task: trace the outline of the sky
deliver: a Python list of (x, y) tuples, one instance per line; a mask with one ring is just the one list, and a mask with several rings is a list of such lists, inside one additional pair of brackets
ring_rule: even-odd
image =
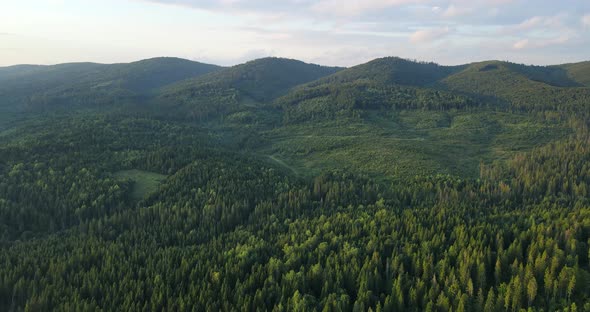
[(379, 57), (394, 56), (451, 65), (492, 59), (542, 65), (590, 60), (590, 0), (216, 0), (0, 0), (0, 66), (19, 64), (50, 64), (85, 61), (105, 63), (129, 62), (152, 57), (169, 56), (228, 66), (267, 56), (287, 57), (324, 65), (353, 66)]

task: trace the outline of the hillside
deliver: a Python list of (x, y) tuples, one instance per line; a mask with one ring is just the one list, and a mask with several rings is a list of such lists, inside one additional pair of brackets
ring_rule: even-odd
[(311, 84), (312, 86), (329, 83), (349, 83), (357, 81), (369, 81), (381, 84), (391, 84), (413, 86), (424, 86), (435, 82), (447, 76), (460, 70), (466, 66), (443, 66), (433, 63), (420, 62), (394, 57), (381, 58), (343, 70), (335, 74), (320, 80), (317, 83)]
[[(411, 176), (417, 171), (424, 174), (447, 173), (473, 177), (477, 175), (479, 162), (505, 158), (519, 151), (524, 151), (562, 137), (570, 131), (562, 120), (570, 118), (563, 111), (577, 111), (583, 115), (588, 103), (588, 89), (552, 72), (552, 68), (493, 61), (450, 67), (391, 58), (384, 58), (343, 70), (335, 74), (295, 88), (275, 101), (274, 105), (282, 111), (282, 126), (266, 132), (267, 144), (261, 149), (266, 153), (284, 161), (299, 172), (320, 172), (324, 168), (346, 168), (360, 172), (397, 179)], [(560, 87), (551, 84), (571, 84), (576, 86)], [(537, 112), (543, 112), (546, 117), (540, 118)]]
[(507, 110), (557, 110), (584, 111), (590, 99), (590, 88), (584, 86), (584, 81), (587, 77), (585, 63), (554, 66), (530, 66), (506, 62), (490, 61), (458, 66), (441, 66), (430, 63), (422, 63), (396, 58), (383, 58), (343, 70), (335, 74), (294, 89), (276, 102), (285, 112), (285, 119), (287, 123), (320, 119), (332, 119), (336, 116), (349, 116), (358, 115), (362, 111), (378, 109), (424, 109), (431, 110), (485, 106)]
[(585, 62), (575, 63), (560, 65), (558, 67), (565, 69), (569, 78), (584, 86), (590, 87), (590, 61)]
[(104, 65), (87, 63), (0, 68), (3, 108), (29, 108), (0, 115), (0, 311), (552, 311), (590, 311), (590, 118), (587, 107), (584, 64), (541, 67), (493, 61), (450, 67), (393, 58), (380, 59), (345, 70), (268, 57), (225, 69), (178, 59), (160, 58), (125, 64)]
[(181, 114), (190, 116), (194, 119), (205, 120), (221, 116), (225, 114), (238, 112), (248, 108), (258, 107), (282, 95), (295, 86), (312, 81), (337, 72), (341, 68), (327, 67), (311, 64), (295, 60), (279, 58), (265, 58), (252, 61), (225, 69), (200, 77), (183, 81), (165, 88), (159, 97), (158, 105), (163, 105)]
[(276, 105), (285, 111), (284, 119), (286, 123), (294, 123), (304, 121), (333, 119), (337, 116), (353, 116), (360, 110), (389, 109), (394, 108), (403, 109), (407, 108), (442, 107), (447, 108), (468, 106), (472, 104), (470, 99), (464, 96), (430, 88), (427, 86), (461, 69), (461, 67), (446, 67), (431, 63), (420, 63), (392, 57), (375, 60), (367, 63), (346, 69), (334, 74), (294, 89), (276, 101)]
[(84, 107), (94, 105), (118, 103), (129, 101), (138, 96), (148, 94), (158, 88), (177, 81), (205, 74), (216, 70), (221, 67), (175, 58), (156, 58), (125, 64), (108, 64), (75, 63), (46, 66), (16, 66), (0, 68), (0, 107), (11, 108), (15, 110), (26, 110), (47, 109), (75, 105)]
[(590, 88), (582, 86), (564, 77), (565, 72), (553, 77), (544, 74), (536, 67), (529, 67), (503, 62), (492, 61), (472, 64), (464, 70), (440, 81), (441, 86), (450, 90), (494, 100), (499, 105), (503, 105), (509, 109), (536, 111), (551, 110), (586, 112), (590, 101)]

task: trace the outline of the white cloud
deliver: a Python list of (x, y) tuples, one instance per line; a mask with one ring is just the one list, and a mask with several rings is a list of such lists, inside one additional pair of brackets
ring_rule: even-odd
[(556, 37), (544, 39), (537, 39), (533, 40), (529, 39), (524, 39), (520, 40), (513, 44), (513, 48), (517, 50), (527, 49), (536, 48), (534, 49), (542, 48), (550, 46), (561, 45), (569, 42), (574, 36), (573, 34), (563, 34)]
[(356, 16), (368, 12), (397, 6), (420, 3), (421, 2), (426, 2), (423, 0), (321, 0), (312, 6), (311, 9), (316, 12), (325, 14), (341, 16)]
[(515, 34), (520, 33), (535, 32), (548, 34), (552, 34), (556, 32), (560, 33), (571, 32), (572, 30), (569, 26), (572, 21), (572, 16), (566, 13), (560, 13), (550, 16), (535, 16), (528, 18), (517, 24), (506, 25), (501, 28), (501, 34)]
[(529, 40), (527, 39), (522, 39), (524, 40), (520, 40), (513, 44), (513, 48), (519, 50), (527, 48), (529, 45)]
[(438, 28), (418, 30), (410, 35), (410, 41), (414, 43), (418, 43), (429, 42), (435, 41), (449, 34), (451, 30), (447, 27), (442, 28)]
[(544, 17), (539, 16), (535, 16), (528, 19), (515, 26), (515, 29), (522, 30), (527, 30), (535, 27), (543, 23)]
[(467, 7), (458, 7), (452, 4), (442, 13), (443, 17), (447, 18), (451, 18), (468, 14), (468, 13), (472, 12), (472, 9)]
[(513, 26), (514, 29), (519, 30), (528, 30), (541, 27), (564, 27), (564, 21), (568, 18), (567, 14), (560, 13), (556, 15), (550, 16), (536, 16), (529, 18), (518, 24)]
[[(16, 36), (0, 35), (0, 47), (15, 46), (27, 54), (0, 54), (0, 63), (7, 64), (21, 62), (50, 62), (80, 60), (118, 62), (147, 56), (170, 55), (192, 57), (214, 63), (232, 64), (251, 58), (270, 55), (283, 56), (335, 65), (354, 65), (378, 56), (389, 55), (456, 63), (495, 58), (513, 58), (523, 61), (557, 63), (567, 60), (587, 58), (590, 53), (587, 34), (590, 30), (590, 0), (555, 1), (551, 0), (284, 0), (119, 0), (85, 1), (79, 5), (68, 5), (72, 0), (45, 0), (37, 1), (45, 6), (32, 12), (26, 1), (7, 1), (0, 11), (0, 33), (18, 34), (24, 43), (17, 42)], [(66, 51), (67, 45), (74, 43), (90, 47), (76, 58)], [(65, 42), (63, 49), (49, 57), (43, 52), (57, 45), (53, 42)], [(35, 24), (27, 23), (23, 16), (31, 15), (39, 22)], [(57, 10), (51, 3), (65, 3), (64, 10)], [(111, 26), (95, 27), (107, 19)], [(440, 42), (435, 49), (429, 47)], [(48, 39), (40, 42), (39, 37)]]
[(515, 0), (486, 0), (487, 3), (494, 5), (501, 5), (515, 2)]

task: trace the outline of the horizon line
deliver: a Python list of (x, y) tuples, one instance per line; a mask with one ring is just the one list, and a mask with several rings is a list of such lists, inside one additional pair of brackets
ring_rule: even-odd
[(321, 64), (288, 57), (276, 56), (269, 56), (251, 59), (243, 62), (230, 65), (222, 65), (204, 61), (176, 56), (156, 56), (125, 62), (117, 62), (107, 63), (88, 61), (77, 61), (57, 63), (36, 64), (34, 63), (23, 63), (8, 65), (2, 65), (0, 68), (7, 68), (21, 66), (35, 66), (46, 67), (73, 64), (85, 64), (108, 65), (113, 65), (130, 64), (144, 61), (169, 58), (170, 59), (176, 59), (221, 67), (224, 68), (229, 68), (241, 65), (258, 60), (271, 59), (282, 59), (302, 62), (308, 64), (317, 65), (325, 67), (331, 67), (350, 68), (369, 63), (376, 60), (390, 58), (396, 58), (416, 63), (426, 63), (449, 67), (456, 66), (461, 66), (487, 62), (501, 62), (521, 65), (547, 67), (590, 62), (590, 59), (569, 62), (548, 64), (522, 63), (509, 60), (491, 59), (471, 61), (469, 62), (457, 64), (444, 64), (433, 61), (427, 61), (391, 55), (389, 56), (378, 57), (365, 62), (350, 66)]

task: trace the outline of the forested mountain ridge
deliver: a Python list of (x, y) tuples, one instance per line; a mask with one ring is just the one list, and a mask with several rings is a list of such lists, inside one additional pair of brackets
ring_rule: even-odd
[(286, 111), (285, 122), (295, 122), (299, 120), (330, 119), (337, 115), (344, 116), (353, 116), (365, 110), (389, 108), (416, 108), (432, 110), (483, 106), (495, 109), (514, 110), (535, 110), (539, 111), (556, 110), (584, 111), (590, 98), (590, 89), (583, 84), (590, 74), (585, 69), (585, 63), (550, 66), (530, 66), (507, 62), (489, 61), (457, 66), (442, 66), (432, 63), (424, 63), (389, 57), (379, 59), (341, 71), (335, 74), (296, 88), (277, 101), (277, 105)]
[(557, 66), (563, 68), (567, 71), (568, 76), (575, 81), (590, 88), (590, 60), (585, 62), (573, 63), (561, 65)]
[(0, 68), (0, 106), (14, 110), (22, 110), (53, 109), (62, 107), (68, 103), (82, 108), (104, 103), (119, 104), (129, 101), (135, 96), (147, 95), (161, 87), (184, 79), (199, 76), (219, 69), (222, 67), (176, 58), (161, 57), (123, 64), (72, 63), (48, 66), (32, 65), (16, 66)]
[(329, 67), (305, 63), (297, 60), (282, 58), (269, 57), (255, 60), (218, 71), (202, 77), (181, 82), (175, 85), (170, 86), (164, 91), (172, 92), (181, 92), (186, 88), (192, 90), (204, 85), (215, 85), (221, 88), (232, 88), (243, 92), (258, 101), (268, 101), (273, 99), (295, 86), (318, 79), (322, 77), (330, 75), (341, 70), (343, 68), (335, 67)]
[(263, 58), (221, 70), (204, 76), (180, 82), (166, 87), (159, 96), (156, 103), (156, 111), (161, 106), (167, 107), (179, 115), (189, 116), (193, 119), (207, 120), (257, 107), (264, 106), (271, 101), (282, 95), (295, 86), (312, 81), (332, 74), (342, 69), (335, 67), (326, 67), (285, 58)]
[[(0, 114), (0, 311), (525, 311), (590, 311), (590, 138), (585, 63), (540, 67), (493, 61), (457, 66), (443, 66), (388, 57), (347, 69), (324, 67), (287, 59), (267, 58), (224, 69), (177, 59), (155, 59), (115, 66), (85, 63), (49, 67), (23, 66), (0, 68), (5, 90), (21, 92), (24, 97), (0, 98), (1, 107), (30, 106), (22, 113)], [(34, 94), (42, 94), (47, 100), (40, 108)], [(103, 93), (93, 91), (94, 83), (104, 84)]]
[(324, 83), (336, 82), (339, 83), (348, 83), (360, 80), (367, 80), (383, 84), (392, 84), (416, 86), (424, 86), (435, 82), (449, 75), (459, 71), (467, 65), (453, 66), (444, 66), (433, 63), (421, 62), (394, 57), (386, 57), (373, 60), (369, 62), (346, 69), (328, 77), (321, 79), (316, 83), (311, 83), (312, 86)]
[[(448, 89), (480, 96), (485, 96), (504, 103), (510, 109), (518, 109), (542, 111), (547, 110), (567, 110), (581, 113), (587, 111), (587, 104), (590, 99), (590, 89), (568, 78), (566, 73), (559, 71), (555, 72), (550, 66), (546, 71), (534, 66), (529, 67), (503, 62), (483, 62), (473, 64), (464, 70), (442, 80), (441, 85)], [(551, 76), (551, 72), (558, 74)]]

